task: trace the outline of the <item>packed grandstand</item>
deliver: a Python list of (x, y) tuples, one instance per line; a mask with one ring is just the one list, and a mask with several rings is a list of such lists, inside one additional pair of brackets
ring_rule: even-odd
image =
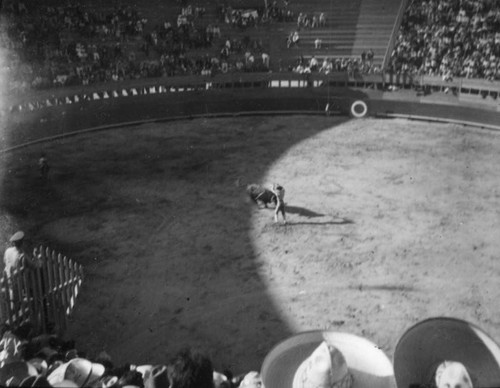
[[(2, 71), (9, 75), (9, 90), (41, 89), (73, 85), (83, 85), (131, 79), (240, 72), (285, 71), (308, 72), (328, 72), (348, 71), (365, 73), (387, 71), (400, 73), (438, 75), (445, 78), (458, 77), (498, 79), (500, 36), (498, 30), (500, 22), (500, 7), (495, 1), (431, 1), (410, 1), (404, 15), (390, 59), (384, 68), (380, 60), (374, 62), (374, 52), (371, 47), (366, 47), (360, 52), (349, 55), (337, 54), (339, 50), (334, 44), (328, 49), (328, 38), (336, 35), (336, 19), (340, 15), (327, 15), (331, 7), (326, 1), (323, 8), (316, 9), (321, 3), (308, 6), (306, 2), (269, 1), (266, 8), (261, 4), (250, 9), (242, 9), (210, 2), (197, 5), (186, 2), (172, 2), (165, 15), (152, 15), (138, 6), (124, 5), (101, 8), (82, 4), (62, 5), (55, 2), (4, 2), (2, 17), (2, 47), (4, 60)], [(315, 50), (304, 56), (301, 50), (282, 50), (288, 38), (288, 48), (314, 46)], [(307, 44), (301, 37), (303, 33), (311, 37)], [(290, 36), (275, 31), (282, 29), (289, 30)], [(270, 35), (263, 35), (261, 31), (271, 31)], [(385, 54), (378, 49), (377, 56)]]
[[(302, 56), (293, 51), (286, 57), (280, 57), (281, 65), (271, 49), (272, 42), (264, 40), (256, 30), (289, 25), (297, 45), (303, 30), (309, 31), (331, 29), (330, 35), (335, 35), (332, 14), (327, 24), (325, 13), (329, 5), (306, 14), (300, 12), (301, 8), (294, 4), (270, 2), (267, 8), (261, 7), (241, 16), (241, 11), (215, 4), (193, 5), (186, 3), (173, 5), (169, 11), (178, 11), (168, 17), (151, 20), (136, 6), (119, 6), (103, 9), (76, 4), (68, 6), (23, 2), (6, 2), (2, 15), (2, 47), (4, 54), (3, 71), (9, 75), (10, 88), (25, 90), (131, 79), (194, 74), (213, 74), (240, 71), (317, 71), (326, 72), (351, 70), (357, 72), (382, 71), (379, 64), (373, 64), (373, 51), (369, 48), (355, 56), (336, 56), (334, 51), (316, 50), (324, 58), (320, 61)], [(405, 13), (387, 69), (399, 72), (457, 77), (498, 79), (500, 10), (497, 2), (475, 1), (410, 1)]]
[[(102, 6), (82, 3), (63, 4), (55, 1), (4, 0), (2, 4), (0, 46), (2, 53), (1, 73), (6, 90), (20, 95), (73, 86), (84, 86), (115, 82), (119, 91), (120, 83), (132, 80), (159, 79), (183, 76), (214, 76), (220, 74), (272, 72), (276, 73), (369, 75), (436, 76), (447, 82), (458, 78), (494, 81), (500, 79), (500, 3), (493, 0), (409, 0), (400, 15), (395, 9), (388, 25), (392, 34), (387, 42), (368, 41), (347, 52), (335, 35), (343, 15), (332, 14), (332, 4), (328, 1), (267, 0), (243, 7), (239, 2), (200, 1), (196, 2), (169, 0), (164, 14), (159, 15), (144, 4)], [(214, 371), (211, 361), (203, 355), (187, 350), (180, 353), (167, 365), (134, 365), (134, 360), (124, 365), (115, 365), (109, 355), (104, 352), (91, 359), (70, 340), (64, 340), (53, 333), (40, 334), (35, 327), (28, 325), (13, 328), (6, 325), (3, 330), (0, 376), (0, 386), (34, 386), (161, 387), (196, 387), (261, 387), (262, 381), (257, 371), (234, 376), (232, 371)], [(347, 29), (349, 34), (356, 34), (356, 29)], [(467, 372), (460, 371), (462, 377), (468, 377)], [(346, 384), (347, 379), (333, 383)], [(399, 27), (392, 32), (394, 22)]]

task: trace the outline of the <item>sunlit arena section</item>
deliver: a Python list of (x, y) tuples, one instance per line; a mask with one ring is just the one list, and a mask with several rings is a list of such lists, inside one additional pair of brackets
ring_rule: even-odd
[[(231, 368), (236, 374), (259, 369), (266, 352), (291, 333), (314, 329), (343, 331), (367, 337), (391, 356), (400, 334), (409, 326), (425, 318), (445, 314), (474, 322), (499, 339), (496, 284), (500, 270), (496, 262), (499, 197), (496, 170), (500, 146), (497, 132), (449, 124), (374, 119), (350, 120), (344, 117), (311, 116), (269, 117), (265, 116), (194, 120), (149, 124), (77, 136), (14, 151), (3, 168), (6, 174), (2, 198), (2, 217), (13, 217), (18, 225), (27, 225), (35, 240), (48, 242), (84, 265), (86, 277), (66, 334), (93, 355), (105, 349), (116, 362), (162, 363), (184, 346), (198, 347), (209, 353), (217, 369)], [(286, 188), (287, 225), (273, 223), (273, 208), (259, 207), (249, 200), (244, 189), (249, 182), (269, 187), (278, 182)], [(48, 183), (39, 182), (33, 162), (42, 151), (51, 157), (52, 168)]]

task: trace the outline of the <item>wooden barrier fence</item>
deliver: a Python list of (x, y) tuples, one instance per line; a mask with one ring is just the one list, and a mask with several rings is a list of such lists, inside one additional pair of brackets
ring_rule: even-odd
[(83, 280), (83, 270), (82, 266), (48, 248), (40, 247), (33, 250), (33, 259), (36, 263), (36, 268), (23, 265), (13, 270), (10, 274), (4, 273), (0, 279), (0, 317), (2, 321), (12, 327), (17, 327), (22, 324), (30, 322), (39, 333), (55, 332), (62, 335), (67, 325), (67, 319), (73, 308)]
[(65, 88), (31, 92), (24, 95), (6, 97), (9, 102), (9, 106), (0, 111), (0, 117), (27, 111), (28, 112), (63, 105), (84, 103), (90, 101), (127, 98), (152, 94), (199, 92), (221, 89), (229, 89), (238, 90), (254, 88), (297, 88), (330, 86), (335, 87), (373, 88), (384, 91), (390, 85), (406, 89), (417, 87), (429, 91), (437, 91), (452, 90), (458, 94), (472, 95), (491, 96), (496, 100), (500, 92), (500, 81), (493, 82), (477, 79), (467, 79), (455, 78), (449, 81), (444, 81), (441, 77), (385, 72), (378, 74), (349, 74), (344, 72), (326, 74), (317, 73), (308, 74), (286, 73), (236, 73), (211, 76), (186, 76), (133, 80), (111, 83), (86, 86), (76, 86)]

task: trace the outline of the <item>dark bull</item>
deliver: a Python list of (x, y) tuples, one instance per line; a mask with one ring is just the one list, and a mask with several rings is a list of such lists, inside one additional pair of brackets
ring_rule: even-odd
[(277, 203), (276, 195), (272, 191), (265, 188), (259, 185), (255, 184), (249, 184), (246, 189), (248, 194), (252, 200), (257, 204), (263, 204), (266, 208), (269, 203), (274, 203), (275, 207)]

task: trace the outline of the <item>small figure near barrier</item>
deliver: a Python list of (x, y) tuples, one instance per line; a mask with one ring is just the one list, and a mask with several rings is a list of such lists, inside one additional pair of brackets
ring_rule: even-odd
[(21, 298), (24, 291), (15, 286), (15, 281), (13, 281), (12, 276), (13, 272), (23, 266), (29, 269), (33, 269), (37, 268), (36, 261), (29, 257), (28, 251), (25, 247), (25, 235), (23, 231), (19, 231), (14, 233), (9, 240), (12, 245), (5, 250), (3, 259), (4, 271), (7, 281), (3, 288), (8, 293), (10, 301), (10, 308), (14, 310), (18, 309)]
[(24, 232), (18, 231), (11, 236), (9, 241), (12, 245), (5, 250), (3, 259), (4, 263), (4, 271), (7, 275), (7, 277), (10, 277), (12, 271), (16, 268), (22, 264), (25, 257), (24, 246)]
[(38, 166), (40, 174), (40, 178), (41, 177), (43, 181), (47, 181), (50, 168), (47, 158), (45, 153), (42, 153), (40, 158), (38, 162)]

